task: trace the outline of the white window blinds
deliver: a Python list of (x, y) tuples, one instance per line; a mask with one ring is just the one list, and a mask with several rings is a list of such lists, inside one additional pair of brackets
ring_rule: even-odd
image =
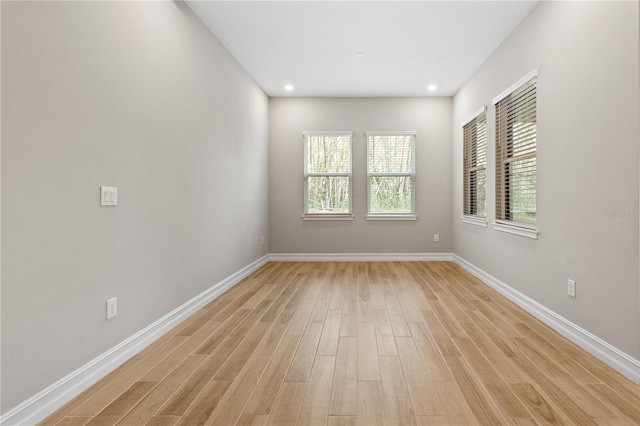
[(352, 132), (304, 132), (304, 213), (312, 215), (326, 215), (351, 214), (352, 144)]
[(511, 222), (517, 225), (528, 227), (536, 226), (536, 147), (537, 140), (536, 127), (537, 123), (536, 76), (535, 74), (510, 93), (494, 102), (496, 114), (496, 220)]
[(486, 112), (483, 111), (467, 124), (463, 126), (463, 175), (463, 212), (465, 216), (470, 216), (480, 218), (486, 218), (486, 212), (485, 206), (486, 196)]
[(415, 215), (415, 132), (367, 132), (367, 177), (368, 215)]

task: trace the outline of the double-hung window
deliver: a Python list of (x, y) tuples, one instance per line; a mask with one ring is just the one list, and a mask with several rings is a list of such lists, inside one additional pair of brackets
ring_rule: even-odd
[(313, 217), (346, 216), (351, 214), (352, 170), (352, 132), (304, 132), (304, 212), (305, 216)]
[(415, 148), (416, 132), (367, 132), (367, 183), (368, 205), (367, 215), (369, 219), (382, 218), (415, 218)]
[(463, 194), (463, 212), (465, 221), (473, 223), (477, 220), (477, 223), (483, 223), (486, 227), (486, 211), (485, 207), (486, 195), (486, 113), (484, 108), (469, 122), (463, 126), (463, 171), (464, 175)]
[(494, 100), (496, 117), (496, 229), (537, 239), (536, 222), (537, 210), (536, 206), (537, 144), (537, 74), (535, 70)]

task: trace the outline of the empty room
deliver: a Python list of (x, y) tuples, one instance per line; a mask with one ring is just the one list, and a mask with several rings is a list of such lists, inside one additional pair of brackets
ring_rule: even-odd
[(640, 2), (628, 1), (59, 1), (0, 1), (0, 177), (0, 425), (536, 425), (640, 425)]

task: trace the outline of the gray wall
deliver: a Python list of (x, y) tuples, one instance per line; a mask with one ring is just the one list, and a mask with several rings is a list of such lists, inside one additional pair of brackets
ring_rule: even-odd
[[(542, 2), (452, 99), (448, 98), (348, 99), (268, 98), (184, 5), (167, 2), (98, 3), (2, 2), (2, 155), (1, 162), (2, 244), (1, 355), (2, 413), (6, 411), (102, 353), (243, 266), (267, 253), (301, 252), (453, 252), (633, 356), (640, 358), (638, 263), (638, 107), (638, 3)], [(461, 156), (463, 120), (533, 68), (539, 68), (538, 223), (541, 237), (536, 241), (460, 223), (462, 208)], [(365, 135), (366, 130), (417, 130), (417, 222), (366, 222)], [(302, 222), (302, 131), (307, 130), (354, 130), (353, 222)], [(488, 220), (493, 221), (493, 111), (489, 108)], [(98, 207), (99, 185), (119, 186), (119, 207)], [(120, 313), (114, 321), (105, 321), (105, 300), (117, 295)], [(566, 296), (566, 278), (578, 280), (576, 300)], [(605, 215), (611, 209), (624, 213), (619, 218)], [(440, 233), (441, 243), (433, 243), (433, 233)]]
[[(186, 6), (171, 2), (2, 2), (2, 377), (2, 408), (4, 412), (58, 380), (234, 272), (267, 253), (267, 245), (260, 246), (260, 235), (267, 236), (267, 171), (268, 98)], [(119, 206), (99, 207), (99, 185), (118, 186)], [(120, 315), (112, 321), (105, 321), (105, 300), (117, 295)]]
[[(451, 174), (452, 98), (271, 98), (269, 105), (269, 174), (270, 252), (277, 253), (421, 253), (451, 252)], [(416, 144), (416, 221), (366, 221), (366, 135), (367, 130), (402, 130), (417, 131)], [(353, 146), (353, 186), (352, 207), (355, 217), (354, 221), (303, 221), (303, 131), (333, 131), (354, 131)], [(436, 233), (440, 233), (440, 243), (435, 243), (432, 236)]]
[[(454, 195), (453, 249), (455, 253), (554, 311), (636, 358), (640, 358), (638, 243), (638, 150), (639, 146), (638, 117), (638, 2), (541, 2), (454, 97), (453, 181)], [(462, 223), (462, 129), (463, 121), (483, 105), (488, 105), (488, 164), (487, 207), (490, 224), (494, 219), (494, 112), (491, 100), (533, 68), (538, 68), (538, 241), (520, 237)], [(577, 280), (577, 299), (567, 296), (567, 278)], [(608, 217), (609, 210), (622, 212), (620, 217)]]

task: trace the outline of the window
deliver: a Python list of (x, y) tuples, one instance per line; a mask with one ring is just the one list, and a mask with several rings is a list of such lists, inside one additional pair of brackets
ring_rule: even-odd
[(368, 214), (372, 219), (376, 216), (415, 217), (415, 132), (367, 132), (367, 176)]
[(304, 215), (351, 215), (352, 143), (352, 132), (304, 132)]
[[(536, 127), (537, 123), (536, 100), (536, 91), (537, 73), (534, 71), (510, 88), (506, 94), (494, 99), (496, 115), (496, 223), (504, 222), (508, 225), (523, 228), (536, 229)], [(537, 236), (526, 235), (536, 239)]]
[(474, 119), (463, 126), (463, 171), (464, 175), (463, 194), (463, 213), (468, 219), (485, 220), (486, 216), (485, 204), (486, 198), (486, 113), (484, 107), (482, 111), (476, 114)]

